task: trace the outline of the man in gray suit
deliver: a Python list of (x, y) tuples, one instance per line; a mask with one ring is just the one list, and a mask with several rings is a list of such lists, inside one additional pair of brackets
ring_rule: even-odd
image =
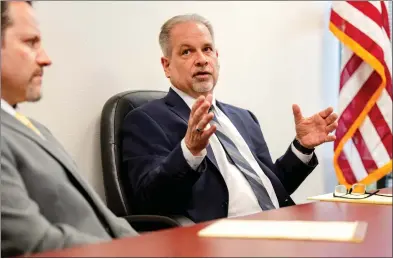
[(119, 218), (112, 214), (91, 187), (78, 174), (77, 167), (71, 158), (46, 128), (37, 122), (28, 119), (15, 110), (16, 104), (27, 101), (31, 102), (38, 101), (41, 96), (41, 84), (44, 66), (49, 66), (51, 62), (41, 45), (41, 37), (32, 7), (30, 2), (2, 2), (1, 7), (1, 166), (1, 248), (2, 256), (14, 256), (70, 247), (83, 244), (101, 242), (124, 236), (133, 236), (137, 234), (124, 219)]

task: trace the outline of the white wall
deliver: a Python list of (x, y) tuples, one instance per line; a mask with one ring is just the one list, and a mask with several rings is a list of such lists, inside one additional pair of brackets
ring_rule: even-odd
[[(322, 66), (322, 88), (323, 104), (326, 106), (331, 106), (337, 109), (338, 103), (340, 67), (340, 47), (339, 42), (329, 30), (325, 30), (323, 41), (323, 52), (322, 57), (323, 61)], [(322, 171), (323, 169), (323, 176), (324, 188), (326, 192), (332, 192), (338, 183), (333, 164), (334, 150), (333, 142), (324, 144), (321, 148), (321, 157), (324, 161)], [(331, 3), (328, 1), (325, 11), (325, 18), (326, 24), (329, 20)]]
[[(314, 1), (296, 2), (144, 2), (40, 2), (36, 4), (45, 46), (54, 63), (46, 72), (43, 85), (44, 97), (38, 104), (23, 104), (21, 110), (48, 126), (77, 162), (81, 172), (104, 198), (99, 139), (99, 123), (102, 106), (110, 96), (125, 90), (148, 89), (167, 90), (169, 85), (160, 65), (161, 54), (158, 42), (159, 29), (163, 22), (174, 15), (195, 12), (204, 16), (212, 22), (216, 32), (216, 42), (220, 53), (221, 73), (216, 93), (220, 100), (252, 110), (259, 119), (274, 160), (284, 153), (295, 134), (291, 105), (297, 102), (305, 115), (310, 115), (329, 105), (323, 97), (323, 44), (326, 28), (326, 3)], [(296, 202), (305, 202), (306, 197), (324, 192), (323, 170), (325, 166), (322, 149), (318, 147), (317, 152), (320, 158), (320, 164), (293, 196)]]

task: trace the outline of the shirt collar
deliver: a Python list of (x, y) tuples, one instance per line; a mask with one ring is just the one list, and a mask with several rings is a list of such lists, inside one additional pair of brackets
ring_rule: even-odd
[[(196, 98), (192, 97), (179, 89), (173, 86), (171, 86), (171, 89), (177, 93), (183, 100), (188, 106), (191, 109), (196, 100)], [(216, 101), (214, 92), (213, 91), (213, 95), (212, 104), (215, 109), (216, 107)]]
[(12, 116), (15, 116), (16, 112), (16, 110), (9, 104), (3, 99), (1, 99), (1, 109), (2, 109), (6, 112)]

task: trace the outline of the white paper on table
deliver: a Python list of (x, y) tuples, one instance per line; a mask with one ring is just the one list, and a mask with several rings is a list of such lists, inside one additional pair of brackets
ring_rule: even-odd
[(367, 223), (363, 222), (356, 222), (318, 221), (285, 221), (263, 220), (246, 220), (224, 219), (214, 223), (201, 230), (197, 235), (204, 237), (222, 237), (245, 238), (257, 238), (280, 239), (309, 240), (343, 241), (358, 242), (362, 241), (366, 232), (367, 227)]

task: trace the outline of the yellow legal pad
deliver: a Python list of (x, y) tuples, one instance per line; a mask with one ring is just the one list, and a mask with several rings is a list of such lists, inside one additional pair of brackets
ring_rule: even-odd
[[(308, 200), (328, 201), (333, 202), (343, 202), (354, 203), (375, 204), (388, 205), (392, 205), (393, 197), (372, 195), (372, 196), (366, 198), (362, 198), (367, 196), (367, 194), (365, 195), (354, 195), (348, 194), (344, 197), (348, 197), (348, 198), (344, 198), (334, 197), (332, 192), (328, 194), (325, 194), (317, 196), (309, 197)], [(356, 199), (347, 199), (349, 198), (354, 198)]]
[(365, 236), (367, 228), (367, 222), (359, 222), (315, 221), (285, 221), (263, 220), (250, 220), (222, 219), (210, 225), (198, 232), (198, 236), (205, 237), (243, 238), (277, 239), (308, 240), (330, 241), (351, 242), (362, 242)]

